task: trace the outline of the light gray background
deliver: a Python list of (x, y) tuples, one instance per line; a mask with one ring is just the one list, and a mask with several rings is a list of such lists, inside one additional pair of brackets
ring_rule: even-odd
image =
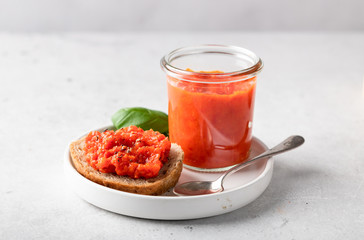
[(364, 30), (364, 0), (358, 0), (278, 0), (272, 1), (266, 0), (145, 0), (0, 0), (0, 31), (20, 32), (25, 31), (29, 32), (70, 31), (119, 31), (132, 30), (143, 31), (147, 30), (186, 31), (215, 30), (221, 31), (244, 30), (285, 31), (360, 31)]
[[(364, 70), (364, 0), (339, 1), (335, 0), (278, 1), (152, 0), (129, 1), (107, 0), (0, 0), (0, 163), (2, 167), (0, 177), (0, 239), (216, 239), (319, 239), (364, 239), (364, 160), (364, 91), (363, 84)], [(167, 111), (167, 99), (165, 77), (159, 66), (160, 57), (177, 47), (208, 42), (241, 46), (253, 50), (264, 60), (265, 66), (259, 78), (257, 93), (253, 133), (271, 147), (290, 134), (301, 134), (307, 139), (302, 148), (276, 157), (273, 178), (268, 188), (256, 201), (234, 212), (211, 218), (187, 221), (155, 221), (128, 217), (111, 213), (92, 206), (73, 193), (65, 181), (62, 156), (69, 142), (85, 132), (110, 123), (110, 115), (121, 107), (140, 106)], [(122, 33), (80, 33), (83, 31), (118, 31)]]
[[(258, 240), (262, 239), (303, 240), (364, 240), (364, 97), (363, 93), (364, 33), (213, 33), (168, 33), (88, 34), (0, 34), (0, 84), (0, 111), (0, 240), (57, 239), (83, 239), (112, 240), (116, 239), (185, 240)], [(291, 134), (303, 135), (307, 142), (299, 149), (276, 156), (272, 181), (264, 193), (254, 202), (233, 212), (212, 218), (183, 221), (156, 221), (133, 218), (111, 213), (90, 205), (75, 194), (67, 183), (63, 170), (63, 155), (70, 142), (89, 130), (111, 124), (110, 116), (121, 107), (142, 106), (167, 112), (168, 108), (166, 78), (159, 66), (160, 57), (175, 47), (203, 43), (210, 41), (243, 46), (253, 50), (263, 59), (265, 66), (258, 79), (253, 128), (253, 134), (271, 147)]]

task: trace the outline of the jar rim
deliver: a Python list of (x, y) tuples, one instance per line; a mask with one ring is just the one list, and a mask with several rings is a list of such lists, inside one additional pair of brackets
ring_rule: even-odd
[[(186, 81), (203, 83), (202, 79), (206, 79), (208, 84), (212, 82), (206, 78), (212, 77), (219, 82), (213, 81), (213, 83), (230, 82), (240, 81), (251, 78), (255, 76), (262, 70), (263, 66), (263, 62), (256, 54), (249, 50), (244, 48), (230, 45), (206, 44), (202, 45), (183, 47), (174, 50), (162, 58), (160, 63), (163, 70), (169, 75), (176, 78)], [(179, 68), (171, 64), (172, 61), (179, 57), (196, 54), (200, 54), (202, 53), (214, 53), (236, 55), (243, 55), (248, 57), (254, 61), (253, 65), (249, 67), (234, 71), (225, 72), (217, 73), (199, 72), (195, 72), (184, 69)]]

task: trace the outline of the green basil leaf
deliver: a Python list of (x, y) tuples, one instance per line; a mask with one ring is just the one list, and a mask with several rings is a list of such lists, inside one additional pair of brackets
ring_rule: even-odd
[(163, 112), (140, 107), (135, 107), (131, 108), (122, 108), (112, 115), (112, 121), (115, 128), (118, 129), (129, 126), (134, 125), (143, 129), (144, 130), (148, 130), (152, 129), (159, 132), (163, 134), (168, 134), (168, 115)]

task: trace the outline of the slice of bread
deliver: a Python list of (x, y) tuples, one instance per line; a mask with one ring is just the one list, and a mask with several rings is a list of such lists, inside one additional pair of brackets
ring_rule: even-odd
[(132, 193), (148, 195), (160, 195), (166, 192), (177, 184), (179, 178), (182, 170), (182, 162), (184, 157), (184, 153), (180, 146), (174, 143), (171, 144), (171, 148), (168, 159), (168, 162), (163, 165), (157, 177), (146, 179), (133, 179), (129, 177), (110, 173), (102, 173), (96, 170), (86, 161), (83, 149), (85, 144), (85, 137), (70, 143), (70, 151), (73, 164), (78, 172), (88, 179), (96, 183), (115, 189)]

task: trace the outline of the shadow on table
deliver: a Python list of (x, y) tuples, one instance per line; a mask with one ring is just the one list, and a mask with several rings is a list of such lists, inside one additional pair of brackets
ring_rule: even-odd
[(192, 220), (168, 221), (160, 221), (166, 224), (175, 225), (202, 225), (235, 222), (243, 222), (247, 220), (258, 219), (269, 213), (281, 212), (284, 205), (289, 204), (290, 200), (295, 196), (297, 192), (301, 192), (312, 187), (312, 183), (318, 176), (322, 176), (323, 172), (319, 169), (311, 168), (298, 169), (281, 161), (280, 161), (274, 164), (274, 171), (270, 185), (268, 187), (263, 194), (254, 201), (246, 206), (229, 213), (217, 216)]

